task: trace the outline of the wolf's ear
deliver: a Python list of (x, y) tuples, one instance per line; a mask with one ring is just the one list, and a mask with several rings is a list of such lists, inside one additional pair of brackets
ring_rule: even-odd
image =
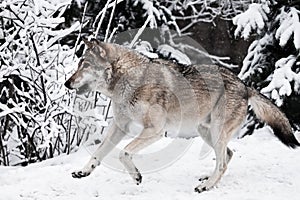
[[(88, 49), (99, 50), (99, 52), (98, 52), (102, 58), (105, 58), (107, 55), (105, 47), (105, 45), (96, 39), (94, 38), (90, 39), (92, 40), (90, 41), (84, 38), (81, 40), (83, 40), (85, 44), (88, 48)], [(93, 48), (96, 47), (98, 48)]]
[(83, 41), (88, 48), (91, 48), (96, 45), (100, 45), (100, 43), (97, 39), (93, 38), (92, 38), (90, 42), (88, 39), (84, 38), (82, 38)]
[(96, 40), (98, 39), (92, 38), (91, 40), (92, 44), (96, 45), (100, 45), (100, 41)]
[(94, 37), (91, 41), (95, 47), (96, 45), (97, 47), (97, 48), (99, 51), (100, 56), (103, 58), (107, 58), (107, 52), (108, 54), (107, 49), (107, 47), (105, 43), (101, 42), (100, 41), (95, 39)]
[(89, 41), (88, 39), (82, 38), (83, 41), (88, 48), (92, 48), (93, 46), (93, 42)]

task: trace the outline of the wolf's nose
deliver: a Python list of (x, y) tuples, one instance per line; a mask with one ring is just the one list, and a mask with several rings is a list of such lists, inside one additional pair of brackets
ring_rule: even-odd
[(67, 89), (72, 89), (70, 85), (71, 85), (71, 81), (69, 80), (67, 80), (64, 85), (65, 85), (65, 87), (69, 88)]

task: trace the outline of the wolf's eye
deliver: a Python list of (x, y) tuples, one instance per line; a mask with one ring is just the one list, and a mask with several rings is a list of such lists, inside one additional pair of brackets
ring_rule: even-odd
[(83, 63), (82, 67), (84, 68), (88, 68), (90, 65), (87, 63)]
[(78, 66), (80, 67), (78, 68), (88, 68), (90, 66), (89, 63), (84, 60), (84, 58), (82, 58), (79, 62)]

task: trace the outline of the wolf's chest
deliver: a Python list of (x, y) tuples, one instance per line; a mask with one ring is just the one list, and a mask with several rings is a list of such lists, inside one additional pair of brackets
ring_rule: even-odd
[[(161, 130), (164, 135), (164, 136), (172, 138), (185, 138), (187, 139), (200, 136), (199, 135), (197, 128), (198, 130), (198, 124), (191, 120), (187, 120), (183, 121), (172, 121), (174, 122), (166, 121), (166, 122), (162, 130)], [(140, 123), (135, 121), (132, 121), (129, 127), (128, 134), (130, 137), (134, 137), (138, 135), (142, 132), (143, 128), (143, 124)]]
[(200, 136), (197, 130), (198, 126), (198, 123), (190, 119), (188, 120), (182, 120), (170, 122), (166, 123), (165, 130), (165, 134), (167, 137), (176, 138), (187, 138), (187, 139)]

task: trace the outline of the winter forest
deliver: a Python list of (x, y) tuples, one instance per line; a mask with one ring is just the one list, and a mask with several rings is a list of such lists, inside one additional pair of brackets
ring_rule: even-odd
[[(246, 85), (254, 88), (271, 100), (285, 113), (293, 127), (296, 137), (300, 132), (300, 0), (165, 0), (107, 0), (0, 0), (0, 188), (9, 192), (19, 181), (40, 178), (47, 174), (54, 177), (55, 172), (66, 177), (70, 176), (70, 180), (60, 182), (59, 176), (56, 180), (44, 179), (51, 183), (44, 185), (38, 191), (32, 192), (31, 187), (24, 184), (17, 197), (7, 193), (2, 199), (52, 199), (56, 197), (63, 199), (101, 198), (104, 184), (107, 196), (113, 199), (151, 199), (151, 191), (147, 185), (136, 189), (126, 174), (114, 172), (106, 169), (91, 179), (86, 179), (82, 191), (86, 191), (87, 195), (76, 192), (82, 183), (76, 180), (72, 193), (65, 185), (72, 181), (70, 172), (75, 168), (83, 165), (88, 158), (82, 147), (93, 148), (102, 141), (107, 127), (112, 117), (111, 100), (99, 92), (91, 92), (77, 96), (75, 91), (67, 89), (64, 84), (77, 68), (79, 60), (85, 49), (83, 38), (118, 43), (136, 50), (143, 54), (154, 58), (158, 57), (185, 64), (196, 63), (195, 52), (191, 58), (184, 48), (174, 43), (176, 37), (189, 37), (203, 48), (194, 50), (209, 59), (211, 63), (231, 69)], [(274, 195), (274, 190), (290, 185), (278, 199), (297, 199), (295, 188), (300, 187), (300, 182), (294, 183), (295, 175), (299, 170), (295, 156), (299, 151), (281, 147), (279, 143), (273, 146), (265, 143), (277, 140), (266, 134), (270, 129), (260, 122), (249, 107), (247, 118), (233, 145), (242, 152), (253, 154), (253, 161), (246, 165), (238, 164), (237, 169), (246, 180), (226, 187), (226, 183), (241, 179), (232, 169), (220, 184), (220, 188), (225, 187), (220, 193), (216, 193), (219, 188), (207, 195), (212, 199), (222, 198), (222, 192), (235, 193), (241, 187), (248, 187), (246, 182), (250, 180), (260, 188), (264, 183), (253, 182), (252, 171), (246, 176), (242, 171), (254, 167), (258, 182), (266, 177), (259, 178), (265, 167), (269, 169), (273, 160), (267, 156), (276, 154), (273, 150), (278, 147), (276, 160), (284, 157), (292, 164), (277, 164), (281, 170), (276, 169), (269, 176), (275, 177), (282, 173), (281, 178), (276, 179), (277, 185), (258, 190), (253, 185), (248, 188), (249, 199), (265, 199)], [(191, 183), (196, 184), (191, 177), (181, 191), (179, 183), (172, 189), (172, 183), (166, 188), (168, 192), (176, 191), (177, 199), (196, 198), (198, 194), (193, 194)], [(160, 38), (152, 38), (155, 44), (138, 37), (145, 30), (158, 30)], [(173, 177), (172, 172), (187, 166), (189, 161), (185, 161), (183, 165), (165, 173), (158, 172), (160, 178)], [(152, 189), (159, 191), (159, 179), (150, 176)], [(133, 34), (127, 39), (118, 40), (118, 36), (127, 31)], [(119, 187), (124, 189), (119, 196), (108, 186)], [(195, 166), (187, 172), (201, 175), (202, 171)], [(117, 177), (124, 177), (123, 181), (116, 186), (112, 186)], [(166, 197), (174, 199), (171, 194), (162, 193), (154, 197)], [(52, 167), (61, 164), (65, 167), (52, 171)], [(227, 199), (242, 199), (237, 195), (227, 196)], [(27, 167), (32, 167), (27, 178), (25, 175)], [(23, 170), (21, 178), (14, 177), (12, 173), (19, 174)], [(203, 171), (209, 173), (213, 166), (209, 167)], [(247, 163), (249, 158), (243, 158), (241, 162)], [(260, 159), (261, 167), (254, 166)], [(286, 181), (283, 176), (294, 177)], [(105, 183), (100, 182), (105, 175)], [(261, 147), (257, 141), (263, 141)], [(290, 167), (290, 171), (281, 172)], [(90, 180), (94, 186), (88, 186)], [(253, 198), (251, 189), (255, 189)], [(140, 196), (146, 192), (149, 196)], [(259, 154), (264, 151), (264, 158)], [(42, 184), (42, 179), (36, 186)], [(78, 154), (81, 158), (76, 161)], [(126, 189), (121, 186), (126, 184)], [(36, 169), (37, 175), (33, 174)]]

